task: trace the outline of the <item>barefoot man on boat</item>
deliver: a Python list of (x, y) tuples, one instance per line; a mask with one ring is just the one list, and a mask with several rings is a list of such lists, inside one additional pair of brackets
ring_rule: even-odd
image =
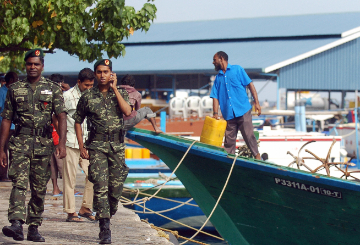
[(228, 55), (222, 51), (218, 51), (213, 58), (213, 62), (216, 71), (219, 71), (214, 82), (211, 92), (210, 97), (213, 98), (213, 118), (220, 119), (218, 115), (219, 104), (223, 116), (227, 123), (227, 127), (225, 133), (225, 138), (224, 147), (227, 152), (231, 154), (235, 154), (236, 144), (236, 139), (238, 131), (240, 130), (245, 141), (251, 152), (256, 159), (261, 159), (259, 153), (256, 139), (253, 132), (252, 118), (251, 113), (251, 108), (246, 91), (247, 86), (250, 90), (255, 102), (255, 108), (259, 116), (261, 113), (261, 109), (256, 90), (251, 80), (242, 67), (238, 65), (230, 65), (228, 62)]

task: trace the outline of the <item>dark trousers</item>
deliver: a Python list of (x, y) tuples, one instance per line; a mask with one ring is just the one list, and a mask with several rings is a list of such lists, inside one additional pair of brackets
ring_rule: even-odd
[[(50, 168), (50, 155), (46, 156), (30, 156), (25, 153), (10, 150), (10, 160), (11, 164), (9, 170), (9, 177), (12, 181), (13, 185), (9, 201), (8, 220), (19, 220), (24, 223), (26, 217), (26, 223), (30, 225), (35, 225), (40, 226), (42, 222), (42, 218), (41, 216), (44, 210), (44, 201), (46, 193), (46, 185), (50, 178), (51, 171)], [(25, 201), (27, 191), (28, 181), (30, 182), (31, 197), (28, 204), (27, 216), (26, 214)]]
[(96, 212), (96, 219), (110, 218), (116, 213), (122, 192), (124, 183), (128, 174), (129, 169), (125, 163), (125, 157), (124, 150), (116, 153), (111, 150), (107, 153), (96, 150), (89, 149), (90, 161), (88, 178), (94, 185), (94, 190), (93, 207)]
[(244, 140), (254, 157), (259, 153), (258, 150), (257, 141), (254, 135), (253, 130), (254, 132), (252, 121), (251, 110), (250, 110), (242, 116), (229, 120), (227, 120), (227, 125), (225, 133), (225, 138), (224, 147), (227, 152), (231, 154), (235, 154), (236, 144), (236, 140), (238, 131), (240, 130)]

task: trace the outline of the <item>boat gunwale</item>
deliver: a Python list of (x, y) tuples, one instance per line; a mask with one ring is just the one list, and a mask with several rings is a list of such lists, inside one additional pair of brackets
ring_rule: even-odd
[[(354, 191), (360, 191), (359, 187), (360, 183), (334, 177), (329, 177), (325, 175), (317, 173), (312, 173), (302, 170), (284, 166), (277, 165), (272, 163), (259, 160), (242, 157), (238, 157), (235, 164), (241, 167), (257, 170), (298, 179), (317, 183), (335, 187), (342, 188)], [(127, 137), (135, 141), (136, 136), (141, 136), (146, 137), (148, 142), (157, 144), (168, 147), (170, 142), (173, 144), (175, 149), (180, 150), (185, 152), (194, 140), (188, 139), (182, 137), (164, 134), (157, 135), (151, 131), (137, 128), (134, 128), (128, 131)], [(235, 156), (226, 153), (223, 148), (214, 146), (199, 142), (196, 142), (190, 150), (189, 153), (200, 156), (209, 158), (209, 156), (205, 156), (204, 153), (212, 155), (212, 159), (220, 161), (231, 165)], [(153, 137), (149, 137), (150, 134)]]

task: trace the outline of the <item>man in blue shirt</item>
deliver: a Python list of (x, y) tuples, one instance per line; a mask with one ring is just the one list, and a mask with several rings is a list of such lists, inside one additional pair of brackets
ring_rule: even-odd
[[(16, 73), (14, 72), (10, 72), (6, 74), (5, 79), (6, 83), (0, 88), (0, 114), (4, 109), (4, 105), (8, 89), (9, 86), (13, 83), (17, 81), (18, 81), (18, 77)], [(0, 164), (0, 181), (10, 181), (8, 178), (7, 171), (8, 173), (8, 165), (7, 165), (4, 167), (3, 168)], [(15, 127), (14, 124), (11, 124), (10, 137)], [(6, 141), (5, 148), (5, 152), (7, 155), (7, 142), (9, 141)], [(0, 126), (1, 124), (2, 118), (0, 115)]]
[(225, 138), (224, 147), (227, 152), (231, 154), (235, 154), (237, 132), (240, 130), (247, 145), (255, 158), (261, 160), (257, 145), (257, 142), (253, 132), (252, 118), (251, 113), (251, 106), (246, 91), (246, 87), (248, 87), (255, 101), (255, 108), (259, 116), (261, 113), (261, 108), (258, 99), (256, 90), (251, 80), (241, 66), (228, 64), (228, 55), (222, 51), (218, 51), (213, 58), (213, 62), (216, 71), (219, 71), (214, 82), (211, 92), (210, 97), (213, 98), (213, 108), (214, 118), (219, 119), (218, 113), (219, 105), (223, 116), (227, 122), (227, 126), (225, 134)]

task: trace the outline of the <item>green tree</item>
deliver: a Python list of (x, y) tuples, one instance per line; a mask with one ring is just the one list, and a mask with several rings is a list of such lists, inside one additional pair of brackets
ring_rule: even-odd
[(60, 49), (65, 51), (72, 55), (78, 56), (80, 60), (86, 60), (90, 62), (100, 58), (106, 53), (109, 58), (116, 58), (125, 54), (125, 46), (120, 43), (124, 38), (128, 38), (136, 30), (148, 31), (150, 24), (155, 18), (157, 9), (154, 4), (149, 0), (143, 5), (142, 9), (136, 12), (134, 8), (130, 6), (125, 6), (125, 0), (4, 0), (0, 1), (0, 72), (6, 72), (10, 70), (19, 71), (24, 71), (24, 64), (23, 60), (25, 51), (38, 47), (44, 48), (45, 53), (50, 53), (55, 49)]

